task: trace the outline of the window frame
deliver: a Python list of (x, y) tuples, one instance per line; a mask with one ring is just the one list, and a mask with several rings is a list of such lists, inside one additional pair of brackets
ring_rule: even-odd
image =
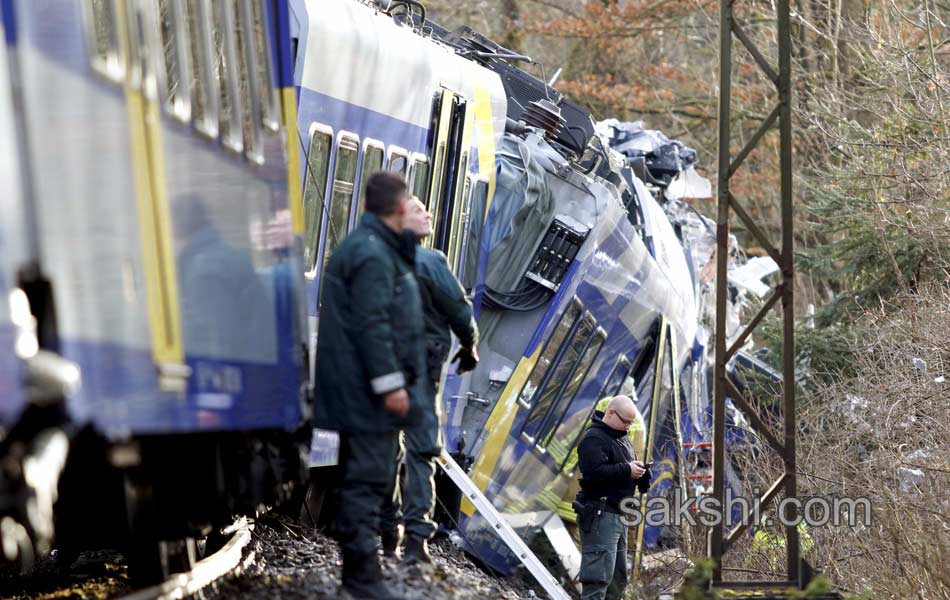
[[(233, 31), (235, 42), (239, 41), (244, 56), (243, 60), (248, 89), (247, 94), (251, 106), (243, 106), (245, 100), (242, 96), (241, 130), (244, 141), (244, 155), (252, 162), (259, 165), (264, 164), (263, 145), (263, 105), (261, 94), (260, 72), (258, 68), (257, 36), (255, 26), (255, 20), (254, 9), (251, 4), (251, 0), (234, 0), (238, 3), (239, 13), (236, 17), (239, 26)], [(250, 136), (246, 135), (244, 131), (245, 112), (247, 113), (250, 129)]]
[(126, 67), (130, 64), (124, 51), (123, 36), (120, 28), (127, 25), (120, 22), (120, 15), (116, 8), (115, 3), (110, 0), (106, 4), (110, 13), (112, 22), (110, 46), (106, 52), (99, 52), (99, 40), (96, 33), (97, 21), (97, 14), (91, 2), (87, 0), (80, 3), (83, 16), (83, 26), (87, 57), (90, 67), (95, 74), (113, 83), (122, 84), (126, 76)]
[[(484, 224), (487, 214), (490, 189), (490, 179), (480, 174), (470, 174), (470, 187), (468, 203), (468, 214), (467, 227), (463, 237), (463, 243), (460, 253), (461, 264), (458, 275), (459, 280), (467, 291), (474, 288), (478, 267), (478, 256), (477, 252), (480, 247), (481, 235), (484, 229)], [(472, 239), (472, 229), (477, 215), (472, 214), (475, 203), (475, 196), (480, 184), (484, 184), (485, 193), (484, 212), (480, 216), (479, 243), (476, 249), (476, 254), (474, 263), (475, 273), (469, 275), (464, 269), (468, 258), (469, 249)], [(466, 280), (469, 276), (472, 276), (472, 287), (465, 287)]]
[[(271, 24), (273, 16), (269, 8), (270, 4), (252, 0), (252, 23), (256, 22), (255, 16), (260, 16), (260, 25), (264, 33), (259, 37), (255, 26), (254, 45), (257, 58), (256, 64), (263, 70), (263, 79), (261, 83), (259, 99), (261, 106), (259, 116), (260, 124), (266, 129), (274, 133), (279, 132), (281, 115), (280, 104), (277, 94), (275, 74), (277, 67), (273, 62), (275, 58), (272, 35), (275, 29)], [(257, 43), (260, 39), (263, 43), (263, 48), (259, 47)], [(262, 54), (264, 61), (260, 61)]]
[(178, 88), (173, 99), (168, 88), (170, 75), (165, 55), (165, 39), (162, 34), (163, 21), (160, 10), (160, 1), (154, 4), (155, 17), (158, 34), (160, 57), (157, 62), (161, 66), (157, 71), (159, 97), (164, 111), (182, 123), (190, 123), (192, 108), (191, 77), (190, 32), (186, 23), (182, 0), (166, 0), (169, 9), (170, 29), (174, 39), (171, 49), (175, 57), (174, 65), (178, 82)]
[(409, 172), (408, 170), (407, 180), (409, 183), (409, 189), (413, 194), (419, 196), (416, 193), (416, 170), (420, 164), (426, 165), (426, 181), (422, 182), (424, 185), (423, 190), (425, 197), (418, 198), (428, 207), (429, 181), (431, 178), (431, 162), (428, 156), (422, 153), (415, 152), (410, 155)]
[[(399, 173), (409, 181), (408, 175), (411, 165), (410, 153), (403, 148), (395, 145), (390, 145), (387, 150), (384, 164), (387, 171)], [(392, 171), (392, 163), (395, 156), (404, 159), (406, 167), (400, 171)]]
[[(613, 392), (608, 391), (608, 387), (613, 379), (618, 373), (622, 373), (622, 378), (617, 386), (622, 386), (626, 379), (630, 375), (630, 371), (633, 365), (625, 353), (621, 353), (615, 362), (588, 413), (567, 451), (558, 471), (563, 473), (569, 459), (572, 453), (578, 445), (584, 433), (588, 428), (598, 404), (603, 398), (618, 394), (621, 387), (617, 387)], [(573, 471), (571, 471), (568, 476), (573, 475)]]
[(470, 151), (466, 149), (460, 154), (459, 163), (459, 168), (456, 178), (452, 210), (446, 241), (446, 254), (449, 266), (456, 277), (460, 277), (460, 260), (464, 234), (467, 228), (470, 205), (472, 180), (469, 172), (470, 160)]
[(358, 167), (351, 204), (348, 232), (353, 230), (358, 224), (359, 219), (363, 214), (361, 199), (364, 189), (364, 185), (368, 180), (368, 176), (364, 177), (364, 172), (367, 156), (370, 150), (377, 150), (382, 152), (381, 159), (380, 170), (383, 170), (386, 164), (386, 151), (385, 144), (381, 141), (374, 138), (367, 137), (362, 140), (360, 148), (360, 154), (358, 158)]
[[(336, 132), (333, 149), (330, 170), (331, 175), (328, 181), (326, 212), (326, 221), (322, 237), (321, 249), (319, 258), (321, 270), (328, 257), (326, 255), (330, 232), (329, 225), (334, 205), (333, 196), (337, 183), (337, 170), (340, 163), (339, 159), (342, 147), (345, 141), (352, 142), (357, 153), (356, 161), (360, 160), (359, 152), (361, 148), (359, 135), (353, 132), (341, 129)], [(353, 182), (348, 182), (355, 188), (359, 173), (359, 162), (357, 162)], [(348, 212), (352, 210), (352, 200), (353, 194), (351, 190), (347, 207)], [(343, 231), (339, 243), (344, 239), (350, 230)], [(347, 214), (347, 228), (353, 214)]]
[[(308, 134), (309, 143), (304, 163), (305, 165), (304, 182), (301, 194), (301, 202), (305, 199), (306, 185), (310, 172), (310, 160), (314, 138), (318, 133), (327, 135), (330, 140), (325, 180), (323, 187), (323, 203), (320, 212), (319, 226), (317, 230), (317, 238), (313, 256), (313, 262), (304, 274), (307, 279), (315, 279), (317, 275), (321, 261), (324, 238), (324, 225), (329, 213), (329, 203), (327, 199), (327, 194), (330, 184), (334, 159), (335, 159), (336, 141), (335, 133), (332, 126), (317, 122), (312, 122)], [(309, 243), (305, 238), (304, 243)], [(306, 233), (306, 223), (304, 232)], [(304, 207), (304, 215), (306, 207)]]
[[(195, 45), (198, 56), (197, 67), (197, 77), (198, 85), (192, 88), (190, 113), (192, 125), (198, 133), (212, 140), (217, 140), (220, 133), (220, 90), (215, 72), (215, 51), (214, 36), (211, 26), (213, 11), (208, 0), (193, 0), (186, 4), (186, 16), (189, 9), (194, 9), (195, 31), (198, 35)], [(199, 120), (195, 116), (195, 105), (198, 96), (197, 88), (204, 85), (204, 113)], [(190, 17), (186, 17), (186, 29), (187, 22)], [(189, 36), (193, 33), (189, 30)]]
[[(218, 138), (224, 147), (238, 154), (244, 154), (243, 115), (243, 101), (236, 69), (238, 62), (237, 42), (235, 38), (236, 21), (231, 0), (220, 0), (217, 4), (219, 8), (218, 14), (223, 22), (219, 28), (222, 41), (222, 51), (226, 65), (226, 79), (222, 87), (220, 78), (216, 77), (219, 83), (217, 87), (218, 95)], [(221, 119), (221, 101), (222, 91), (225, 87), (229, 98), (230, 110), (226, 135), (222, 134)], [(216, 24), (214, 11), (212, 11), (212, 26)], [(212, 30), (212, 43), (214, 43), (214, 30)], [(218, 52), (215, 46), (214, 53)]]
[(548, 337), (545, 341), (538, 358), (521, 387), (516, 401), (523, 409), (532, 410), (538, 391), (544, 388), (550, 375), (551, 367), (558, 363), (565, 349), (564, 342), (558, 349), (543, 375), (537, 387), (532, 393), (531, 397), (526, 402), (522, 398), (525, 390), (540, 362), (559, 327), (572, 309), (577, 309), (578, 313), (565, 336), (565, 341), (571, 340), (586, 312), (583, 303), (577, 296), (573, 296), (570, 303), (561, 314)]
[[(545, 453), (546, 449), (557, 429), (557, 425), (563, 418), (587, 377), (607, 339), (606, 331), (599, 325), (597, 320), (589, 310), (585, 310), (562, 345), (562, 349), (549, 367), (542, 382), (533, 395), (530, 411), (522, 427), (521, 436), (523, 440), (531, 444), (538, 452)], [(564, 377), (559, 382), (553, 382), (552, 370), (556, 370), (564, 359), (568, 349), (577, 341), (578, 332), (585, 321), (589, 321), (591, 325), (590, 332), (583, 341), (576, 358)], [(552, 400), (538, 420), (535, 431), (530, 433), (526, 431), (531, 417), (538, 409), (537, 399), (552, 383), (556, 386)], [(576, 390), (565, 400), (566, 387), (574, 378), (595, 341), (598, 337), (602, 339)], [(562, 413), (555, 419), (555, 413)]]

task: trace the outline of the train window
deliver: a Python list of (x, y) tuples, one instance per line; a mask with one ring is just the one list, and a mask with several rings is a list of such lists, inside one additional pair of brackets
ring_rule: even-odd
[(214, 27), (213, 32), (215, 51), (215, 71), (218, 83), (219, 97), (219, 132), (222, 143), (228, 148), (236, 152), (243, 152), (243, 139), (242, 108), (238, 61), (239, 53), (235, 38), (236, 22), (233, 1), (212, 1)]
[(90, 63), (93, 70), (110, 80), (117, 82), (122, 82), (124, 73), (124, 66), (119, 48), (119, 35), (117, 19), (112, 0), (88, 0), (81, 3), (84, 10), (84, 26)]
[(191, 117), (191, 89), (190, 44), (181, 0), (159, 0), (158, 5), (164, 72), (164, 81), (162, 86), (165, 97), (165, 109), (175, 117), (184, 122), (188, 122)]
[(363, 197), (369, 177), (374, 173), (382, 170), (384, 157), (384, 149), (382, 143), (372, 140), (364, 140), (363, 159), (360, 174), (360, 184), (356, 191), (356, 225), (364, 209), (364, 204)]
[(277, 95), (277, 82), (273, 74), (276, 67), (273, 64), (274, 57), (272, 41), (272, 33), (274, 29), (270, 25), (265, 3), (256, 0), (250, 3), (253, 7), (254, 37), (256, 56), (255, 65), (258, 71), (261, 121), (264, 126), (271, 131), (275, 132), (279, 131), (280, 124), (279, 103)]
[(607, 379), (598, 396), (598, 400), (608, 396), (612, 397), (617, 395), (621, 392), (624, 383), (628, 376), (631, 365), (630, 362), (625, 355), (621, 355)]
[(547, 447), (559, 425), (563, 422), (568, 410), (579, 392), (583, 383), (587, 380), (589, 373), (607, 338), (605, 331), (598, 327), (593, 336), (588, 339), (582, 352), (580, 360), (576, 363), (563, 388), (557, 396), (553, 408), (548, 413), (537, 436), (540, 441), (539, 446)]
[(468, 231), (463, 243), (462, 257), (463, 261), (461, 279), (464, 288), (469, 291), (474, 288), (477, 272), (478, 260), (481, 243), (481, 234), (484, 224), (489, 188), (489, 182), (483, 178), (479, 177), (475, 181), (471, 196), (468, 220)]
[(343, 133), (339, 136), (334, 168), (333, 185), (330, 200), (326, 248), (324, 250), (324, 267), (334, 251), (346, 236), (348, 229), (351, 205), (356, 177), (359, 155), (359, 140), (355, 135)]
[(469, 213), (471, 178), (468, 172), (469, 163), (468, 152), (464, 151), (461, 155), (458, 172), (460, 180), (456, 184), (456, 192), (452, 204), (449, 224), (448, 222), (449, 235), (446, 247), (447, 258), (450, 266), (458, 276), (461, 266), (461, 247)]
[[(622, 353), (618, 358), (608, 377), (594, 401), (581, 427), (574, 431), (574, 437), (563, 458), (560, 469), (563, 472), (576, 466), (576, 455), (572, 456), (573, 451), (579, 443), (581, 438), (588, 427), (592, 418), (598, 402), (604, 398), (616, 396), (620, 392), (625, 381), (628, 376), (631, 367), (630, 360)], [(573, 464), (569, 463), (573, 458)]]
[(561, 395), (561, 391), (584, 352), (596, 327), (596, 322), (589, 312), (585, 313), (578, 326), (574, 330), (571, 336), (563, 346), (562, 351), (552, 366), (551, 372), (545, 378), (535, 396), (535, 400), (523, 428), (523, 434), (532, 441), (540, 440), (539, 432), (543, 429), (542, 425), (548, 420), (548, 415), (556, 406), (556, 402)]
[(649, 403), (645, 402), (640, 407), (641, 412), (648, 427), (648, 438), (652, 439), (656, 426), (661, 426), (669, 408), (669, 402), (666, 401), (673, 387), (671, 344), (669, 342), (669, 327), (664, 324), (661, 335), (663, 336), (656, 355), (657, 362), (653, 371), (652, 393)]
[(237, 54), (236, 71), (240, 96), (240, 116), (246, 156), (252, 161), (259, 164), (263, 163), (262, 136), (262, 122), (260, 118), (262, 111), (261, 89), (263, 86), (257, 66), (259, 56), (255, 50), (255, 16), (249, 0), (232, 0), (237, 26), (234, 31), (234, 36)]
[(412, 194), (420, 199), (424, 204), (428, 205), (429, 175), (429, 167), (428, 160), (424, 155), (416, 154), (413, 159), (412, 168), (410, 173)]
[(531, 408), (531, 400), (547, 378), (546, 376), (550, 367), (554, 363), (566, 340), (573, 330), (583, 308), (582, 302), (575, 298), (561, 317), (559, 322), (544, 348), (519, 395), (518, 402), (525, 408)]
[[(441, 211), (442, 182), (444, 177), (445, 163), (446, 143), (443, 141), (438, 144), (434, 162), (435, 169), (433, 174), (428, 201), (424, 201), (427, 205), (428, 209), (432, 215), (432, 225), (433, 231), (438, 231)], [(430, 236), (423, 244), (429, 247), (432, 247), (432, 241), (434, 236)]]
[(316, 257), (318, 252), (326, 199), (325, 195), (328, 181), (330, 160), (332, 145), (332, 131), (325, 127), (314, 124), (307, 160), (303, 192), (303, 203), (305, 227), (304, 264), (307, 272), (312, 273), (316, 265)]
[(185, 3), (185, 20), (188, 32), (189, 48), (188, 62), (190, 66), (191, 112), (192, 123), (198, 132), (213, 139), (218, 137), (219, 127), (218, 123), (219, 101), (218, 80), (216, 76), (215, 46), (210, 26), (211, 9), (208, 0), (196, 0)]
[(388, 164), (387, 169), (393, 172), (399, 173), (405, 176), (409, 165), (406, 151), (397, 147), (390, 147)]

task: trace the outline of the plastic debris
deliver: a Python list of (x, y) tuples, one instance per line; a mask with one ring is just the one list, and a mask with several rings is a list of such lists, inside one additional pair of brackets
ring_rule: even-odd
[(921, 469), (904, 467), (899, 467), (897, 470), (900, 483), (900, 489), (905, 492), (910, 492), (915, 490), (917, 485), (921, 483), (925, 480), (925, 475)]
[(917, 357), (913, 357), (911, 361), (914, 367), (926, 373), (927, 369), (927, 362), (922, 359)]
[(746, 262), (746, 264), (731, 271), (729, 275), (729, 280), (737, 286), (751, 293), (760, 298), (765, 297), (772, 288), (761, 280), (780, 270), (776, 262), (770, 257), (753, 257)]

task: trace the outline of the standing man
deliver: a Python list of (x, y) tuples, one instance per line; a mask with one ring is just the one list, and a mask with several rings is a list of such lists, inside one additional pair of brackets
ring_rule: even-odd
[[(450, 269), (444, 254), (436, 250), (418, 247), (415, 256), (416, 277), (420, 285), (425, 325), (426, 353), (427, 368), (423, 393), (424, 411), (421, 425), (405, 428), (406, 480), (403, 490), (397, 489), (389, 505), (384, 506), (381, 533), (384, 554), (395, 555), (399, 545), (398, 506), (401, 495), (406, 537), (404, 558), (408, 561), (432, 562), (427, 543), (438, 529), (432, 518), (435, 500), (434, 482), (435, 460), (442, 450), (440, 414), (441, 409), (437, 402), (437, 393), (443, 365), (449, 354), (452, 332), (458, 339), (461, 347), (453, 359), (459, 361), (457, 372), (461, 374), (474, 368), (478, 361), (476, 348), (477, 332), (471, 305), (466, 298), (463, 288)], [(419, 242), (432, 234), (432, 217), (420, 199), (414, 197), (408, 202), (405, 228), (415, 233)]]
[(580, 576), (582, 587), (582, 600), (622, 599), (627, 580), (626, 567), (627, 529), (621, 519), (620, 505), (624, 499), (635, 495), (639, 486), (642, 493), (648, 488), (650, 475), (647, 467), (640, 461), (635, 459), (635, 453), (627, 432), (638, 416), (633, 400), (625, 396), (617, 396), (609, 401), (605, 412), (596, 411), (578, 447), (581, 489), (574, 504), (581, 533), (582, 557)]
[(340, 431), (339, 462), (343, 479), (338, 494), (338, 514), (335, 531), (343, 556), (341, 596), (363, 599), (394, 599), (383, 584), (376, 537), (378, 512), (395, 476), (398, 430), (419, 425), (423, 413), (420, 389), (425, 382), (424, 329), (420, 291), (413, 273), (416, 236), (403, 233), (407, 196), (407, 185), (401, 176), (384, 171), (371, 176), (366, 185), (365, 210), (359, 225), (336, 249), (322, 275), (322, 289), (317, 359), (316, 427)]

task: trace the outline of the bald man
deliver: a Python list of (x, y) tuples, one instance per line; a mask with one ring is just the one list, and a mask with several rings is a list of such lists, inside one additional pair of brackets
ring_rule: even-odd
[(635, 451), (627, 433), (638, 417), (634, 402), (628, 396), (616, 396), (610, 400), (604, 412), (595, 411), (591, 424), (578, 446), (578, 458), (581, 475), (579, 492), (575, 503), (581, 534), (582, 556), (580, 579), (582, 586), (582, 600), (622, 599), (627, 580), (626, 569), (627, 534), (626, 527), (621, 520), (620, 504), (623, 500), (634, 496), (639, 485), (649, 478), (648, 470), (642, 461), (636, 460)]

